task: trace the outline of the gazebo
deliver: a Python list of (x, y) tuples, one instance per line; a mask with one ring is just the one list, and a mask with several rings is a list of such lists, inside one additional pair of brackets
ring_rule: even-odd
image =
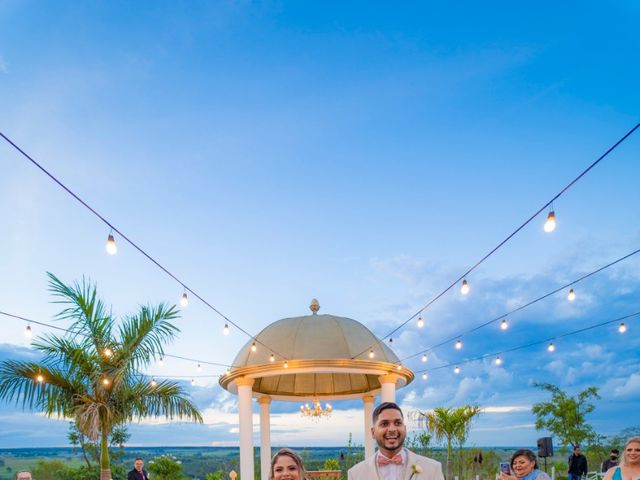
[(353, 319), (323, 314), (318, 316), (319, 302), (314, 298), (310, 304), (311, 315), (281, 319), (269, 325), (241, 349), (234, 360), (232, 369), (219, 380), (221, 387), (239, 396), (240, 475), (243, 479), (254, 478), (252, 398), (258, 399), (260, 417), (260, 440), (261, 480), (268, 480), (271, 454), (270, 431), (270, 403), (274, 400), (301, 402), (319, 400), (362, 399), (364, 406), (363, 424), (366, 456), (373, 454), (374, 448), (370, 433), (372, 414), (375, 396), (379, 394), (382, 401), (395, 401), (395, 391), (413, 381), (414, 374), (402, 365), (394, 352), (363, 325)]

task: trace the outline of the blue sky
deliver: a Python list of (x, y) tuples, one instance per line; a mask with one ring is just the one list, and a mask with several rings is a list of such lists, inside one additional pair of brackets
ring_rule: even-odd
[[(548, 2), (528, 7), (510, 2), (484, 4), (407, 2), (400, 6), (381, 3), (107, 2), (45, 4), (26, 1), (3, 1), (0, 10), (0, 129), (100, 212), (230, 318), (254, 334), (278, 318), (306, 314), (310, 299), (317, 296), (324, 312), (357, 319), (380, 336), (407, 319), (545, 203), (639, 120), (638, 3)], [(419, 332), (411, 324), (394, 337), (394, 350), (403, 358), (506, 312), (640, 247), (640, 138), (637, 132), (554, 204), (559, 228), (550, 236), (542, 231), (543, 218), (536, 219), (468, 277), (472, 290), (466, 298), (451, 290), (424, 313), (428, 326)], [(108, 229), (3, 142), (0, 146), (0, 310), (48, 322), (57, 310), (46, 290), (46, 270), (69, 282), (88, 274), (119, 316), (132, 311), (142, 302), (177, 301), (182, 288), (121, 241), (116, 257), (103, 253)], [(613, 325), (562, 340), (552, 356), (540, 346), (506, 355), (500, 368), (486, 360), (465, 364), (459, 377), (447, 369), (436, 370), (398, 393), (406, 409), (475, 403), (488, 408), (474, 426), (469, 442), (478, 445), (531, 445), (546, 432), (535, 432), (530, 405), (546, 397), (531, 384), (548, 380), (575, 394), (588, 385), (600, 386), (603, 398), (590, 418), (599, 433), (612, 434), (640, 422), (636, 412), (640, 393), (638, 319), (628, 320), (629, 330), (622, 338)], [(460, 353), (449, 344), (431, 352), (427, 367), (437, 367), (639, 311), (640, 262), (635, 256), (576, 286), (578, 298), (570, 305), (561, 293), (512, 316), (508, 332), (489, 327), (468, 336)], [(206, 415), (206, 426), (146, 424), (132, 426), (131, 444), (237, 444), (236, 398), (220, 390), (215, 380), (201, 379), (189, 390)], [(222, 319), (193, 301), (177, 323), (183, 332), (167, 352), (228, 364), (247, 340), (238, 330), (223, 338)], [(324, 433), (297, 417), (298, 404), (274, 404), (274, 444), (345, 444), (349, 432), (362, 441), (359, 402), (334, 402), (337, 411)], [(66, 423), (3, 405), (0, 411), (0, 447), (65, 446)], [(4, 318), (0, 358), (26, 358), (33, 355), (23, 337), (24, 323)], [(195, 364), (173, 360), (148, 372), (157, 375), (197, 374)], [(416, 370), (424, 368), (418, 357), (407, 365)], [(202, 373), (220, 374), (213, 366)]]

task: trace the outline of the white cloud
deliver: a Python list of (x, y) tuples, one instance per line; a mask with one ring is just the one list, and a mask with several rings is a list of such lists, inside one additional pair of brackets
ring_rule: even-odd
[(493, 414), (498, 413), (508, 413), (517, 412), (530, 411), (531, 406), (523, 405), (518, 406), (488, 406), (483, 408), (481, 412), (485, 413)]
[(614, 395), (617, 397), (636, 397), (640, 395), (640, 374), (634, 373), (626, 380), (624, 384), (615, 388), (614, 391)]

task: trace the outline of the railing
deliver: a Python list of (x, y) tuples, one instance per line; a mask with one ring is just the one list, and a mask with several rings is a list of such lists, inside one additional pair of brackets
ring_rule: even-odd
[(325, 470), (323, 471), (307, 471), (307, 477), (311, 479), (341, 479), (341, 470)]

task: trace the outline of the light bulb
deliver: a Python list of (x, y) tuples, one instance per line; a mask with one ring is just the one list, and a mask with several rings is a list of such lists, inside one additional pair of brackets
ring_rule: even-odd
[(422, 379), (425, 380), (429, 379), (428, 378), (428, 374), (427, 373), (423, 373), (422, 375)]
[(459, 350), (462, 348), (462, 342), (459, 338), (456, 342), (455, 347), (458, 351)]
[(106, 347), (103, 351), (104, 356), (108, 358), (109, 358), (113, 355), (113, 351), (108, 347)]
[(550, 342), (547, 349), (550, 352), (554, 352), (555, 350), (555, 344), (554, 346), (553, 342)]
[(158, 363), (158, 364), (161, 368), (164, 364), (163, 357), (160, 357)]
[(202, 371), (202, 368), (200, 363), (198, 363), (197, 366), (197, 371), (200, 372)]
[(102, 381), (102, 383), (104, 386), (108, 386), (110, 383), (110, 382), (109, 378), (105, 377), (104, 377)]
[(115, 255), (117, 252), (117, 248), (114, 237), (111, 233), (108, 235), (108, 239), (106, 245), (106, 249), (107, 253), (111, 255)]
[(568, 293), (567, 298), (570, 302), (573, 302), (575, 300), (576, 296), (574, 289), (570, 289)]
[(423, 316), (419, 316), (418, 320), (417, 321), (417, 327), (419, 328), (423, 328), (424, 326), (424, 321), (422, 317)]
[(402, 370), (402, 365), (400, 364), (398, 364), (396, 368), (397, 368), (398, 371)]
[(463, 279), (461, 287), (460, 292), (464, 295), (468, 294), (470, 289), (468, 283), (466, 279)]
[(191, 381), (191, 385), (194, 386), (195, 384), (195, 379), (192, 378)]
[(461, 373), (460, 372), (460, 367), (458, 366), (457, 365), (454, 369), (454, 373), (457, 374)]
[(225, 323), (223, 330), (223, 334), (226, 336), (227, 335), (229, 335), (230, 330), (228, 324)]
[(153, 377), (150, 382), (151, 387), (156, 387), (157, 385), (157, 383), (155, 379)]
[(503, 319), (500, 325), (501, 330), (507, 330), (509, 325), (506, 319)]
[(375, 353), (374, 353), (373, 349), (371, 349), (368, 354), (369, 358), (372, 359), (375, 357)]
[(43, 383), (44, 381), (44, 376), (42, 374), (38, 374), (36, 377), (36, 381), (39, 383)]
[(227, 368), (225, 372), (225, 376), (228, 376), (231, 372), (229, 368)]
[(427, 357), (426, 353), (422, 355), (422, 362), (426, 362), (428, 361), (428, 357)]
[(180, 299), (180, 305), (183, 307), (187, 307), (189, 303), (188, 298), (187, 292), (185, 290), (182, 295)]
[(288, 363), (286, 360), (284, 363), (284, 368), (288, 368)]
[(554, 211), (550, 211), (548, 215), (547, 219), (544, 225), (544, 231), (548, 233), (555, 231), (556, 225), (555, 215)]
[(502, 364), (502, 360), (500, 356), (497, 356), (495, 360), (495, 364), (497, 365), (501, 365)]
[(251, 351), (255, 353), (257, 351), (257, 347), (255, 342), (253, 342), (251, 347)]
[(627, 330), (627, 328), (624, 322), (621, 322), (618, 328), (619, 333), (625, 333)]
[(393, 338), (389, 338), (389, 343), (392, 344), (393, 342)]
[(32, 329), (30, 325), (27, 325), (24, 332), (25, 337), (31, 339), (33, 335)]
[(275, 361), (275, 357), (273, 353), (270, 356), (270, 362), (274, 362)]

